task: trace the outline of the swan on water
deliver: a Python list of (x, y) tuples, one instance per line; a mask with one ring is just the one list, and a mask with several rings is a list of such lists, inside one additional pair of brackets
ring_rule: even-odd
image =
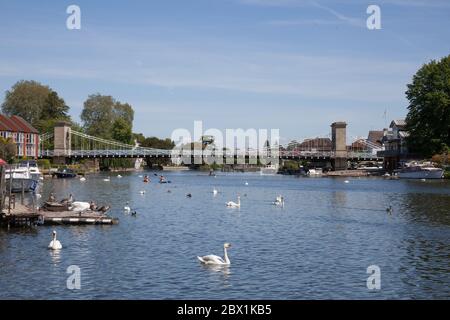
[(52, 240), (49, 245), (48, 248), (53, 250), (57, 250), (62, 249), (62, 245), (61, 245), (60, 241), (57, 240), (56, 237), (57, 234), (56, 231), (53, 231), (52, 234)]
[(274, 200), (273, 204), (279, 206), (284, 206), (284, 197), (282, 195), (278, 195), (280, 196), (277, 196), (275, 202)]
[(349, 182), (349, 180), (345, 180), (344, 183), (348, 184)]
[(80, 180), (82, 182), (86, 181), (86, 178), (85, 177), (81, 177)]
[(237, 199), (238, 199), (237, 202), (238, 203), (236, 203), (232, 201), (227, 202), (226, 205), (228, 207), (236, 208), (240, 208), (241, 203), (240, 202), (240, 196), (238, 196)]
[(103, 179), (103, 181), (108, 182), (110, 182), (110, 178), (108, 175), (108, 177)]
[(247, 182), (245, 182), (245, 185), (248, 186), (250, 184)]
[(70, 210), (76, 212), (82, 212), (87, 210), (90, 209), (90, 203), (88, 202), (74, 201), (76, 202), (72, 202), (71, 205)]
[(143, 195), (147, 192), (145, 190), (141, 190), (140, 193), (142, 195)]
[(225, 242), (224, 247), (224, 258), (214, 255), (209, 255), (201, 257), (197, 257), (199, 261), (203, 264), (208, 265), (230, 265), (230, 261), (228, 256), (227, 253), (227, 248), (231, 248), (231, 244)]
[(131, 209), (129, 205), (129, 203), (127, 200), (126, 205), (124, 208), (124, 210), (126, 213), (130, 213)]
[(218, 194), (218, 191), (215, 187), (213, 190), (213, 194), (216, 195)]
[(119, 174), (118, 173), (117, 178), (121, 178), (123, 177)]

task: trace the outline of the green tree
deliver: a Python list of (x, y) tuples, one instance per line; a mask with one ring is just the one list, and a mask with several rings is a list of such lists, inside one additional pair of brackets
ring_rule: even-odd
[(42, 108), (40, 116), (40, 120), (47, 120), (54, 119), (70, 121), (70, 117), (68, 114), (69, 108), (63, 99), (59, 97), (57, 92), (51, 91), (47, 97)]
[[(111, 96), (105, 96), (97, 93), (89, 96), (88, 98), (84, 103), (84, 107), (81, 116), (81, 121), (82, 119), (84, 129), (87, 134), (107, 139), (114, 139), (113, 135), (121, 131), (126, 124), (131, 130), (133, 125), (134, 113), (133, 108), (127, 103), (121, 104), (123, 103), (117, 101)], [(119, 129), (115, 130), (113, 129), (117, 123), (120, 127)], [(131, 141), (131, 131), (128, 133)], [(118, 119), (121, 119), (118, 123)]]
[(450, 146), (450, 55), (438, 61), (433, 60), (429, 63), (422, 66), (414, 76), (411, 84), (408, 84), (408, 89), (406, 95), (409, 101), (408, 114), (406, 118), (407, 128), (409, 135), (407, 142), (410, 151), (420, 153), (427, 157), (441, 152)]
[(83, 126), (87, 134), (107, 139), (112, 139), (112, 127), (114, 119), (113, 108), (115, 103), (114, 99), (110, 96), (103, 96), (99, 94), (95, 94), (89, 96), (87, 100), (84, 103), (84, 107), (80, 117), (83, 123)]
[(35, 81), (28, 81), (22, 80), (14, 84), (10, 91), (6, 91), (5, 99), (2, 105), (2, 112), (8, 115), (17, 115), (22, 117), (33, 125), (36, 125), (40, 119), (42, 110), (52, 89), (47, 86), (45, 86)]
[(113, 125), (112, 134), (112, 139), (118, 141), (129, 144), (132, 143), (132, 128), (130, 124), (123, 118), (117, 118), (114, 123)]
[(146, 137), (141, 133), (133, 133), (133, 140), (136, 140), (140, 145), (142, 147), (150, 148), (165, 149), (169, 150), (174, 148), (175, 145), (173, 141), (168, 138), (164, 139), (160, 139), (156, 137)]
[(9, 116), (14, 115), (20, 116), (26, 120), (37, 129), (41, 132), (46, 132), (52, 130), (55, 122), (61, 120), (70, 121), (70, 117), (68, 114), (69, 108), (63, 99), (58, 96), (57, 92), (47, 86), (35, 81), (26, 81), (22, 80), (15, 84), (10, 91), (6, 91), (5, 100), (2, 105), (2, 111)]
[(10, 137), (6, 139), (2, 137), (0, 137), (0, 158), (8, 162), (12, 162), (16, 155), (17, 148), (15, 143), (14, 143)]

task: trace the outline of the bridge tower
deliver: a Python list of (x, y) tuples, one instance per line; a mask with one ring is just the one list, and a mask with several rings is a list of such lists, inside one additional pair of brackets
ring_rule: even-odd
[(71, 153), (71, 127), (70, 123), (62, 121), (57, 123), (54, 128), (54, 148), (53, 163), (64, 164), (66, 163), (66, 159)]
[(332, 158), (332, 166), (334, 170), (347, 170), (347, 157), (346, 134), (346, 130), (347, 122), (335, 122), (331, 124), (332, 132), (332, 150), (334, 154)]

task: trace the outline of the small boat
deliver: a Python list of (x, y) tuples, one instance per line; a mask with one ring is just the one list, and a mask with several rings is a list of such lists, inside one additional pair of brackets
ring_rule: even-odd
[(76, 177), (77, 174), (71, 169), (67, 168), (61, 168), (54, 172), (52, 173), (52, 177), (63, 178), (72, 178)]
[(260, 170), (260, 174), (263, 175), (274, 175), (278, 173), (279, 167), (278, 165), (268, 165), (266, 166), (261, 168)]
[(307, 177), (308, 176), (312, 177), (317, 176), (315, 177), (320, 176), (323, 174), (322, 169), (309, 169), (307, 173)]
[(442, 179), (444, 174), (444, 170), (440, 168), (437, 168), (428, 163), (419, 164), (417, 163), (410, 163), (412, 164), (407, 164), (407, 166), (398, 171), (397, 176), (401, 179)]
[(41, 171), (40, 173), (39, 169), (35, 160), (24, 160), (19, 163), (19, 168), (27, 168), (30, 174), (32, 179), (37, 180), (35, 181), (40, 180), (41, 176)]
[(6, 171), (5, 173), (6, 187), (8, 191), (10, 188), (13, 193), (24, 191), (25, 192), (35, 191), (38, 185), (38, 180), (33, 179), (29, 170), (27, 167), (16, 167), (18, 168), (13, 168)]
[(52, 202), (48, 201), (44, 203), (42, 207), (42, 210), (47, 211), (58, 212), (65, 211), (69, 211), (69, 203), (65, 202), (67, 203)]

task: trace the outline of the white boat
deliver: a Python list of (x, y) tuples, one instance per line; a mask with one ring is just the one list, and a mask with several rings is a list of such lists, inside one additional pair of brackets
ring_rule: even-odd
[(268, 165), (266, 166), (261, 168), (260, 170), (260, 174), (263, 175), (274, 175), (278, 173), (279, 167), (278, 165)]
[(308, 176), (321, 176), (323, 173), (321, 168), (317, 169), (309, 169), (307, 173)]
[[(5, 178), (7, 191), (11, 188), (11, 192), (21, 192), (22, 189), (26, 192), (34, 191), (38, 184), (38, 180), (35, 180), (32, 176), (29, 169), (26, 167), (19, 167), (10, 169), (5, 172)], [(11, 183), (12, 180), (12, 185)]]
[(443, 178), (444, 173), (444, 169), (434, 167), (430, 164), (411, 164), (397, 172), (398, 177), (404, 179), (439, 179)]
[(28, 169), (32, 179), (39, 181), (41, 174), (37, 165), (36, 161), (21, 161), (19, 164), (19, 168), (26, 168)]

